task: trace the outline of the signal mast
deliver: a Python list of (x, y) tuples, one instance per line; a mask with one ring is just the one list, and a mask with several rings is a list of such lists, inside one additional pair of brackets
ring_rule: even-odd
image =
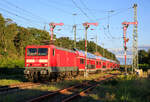
[(126, 38), (126, 33), (127, 29), (130, 24), (135, 25), (139, 24), (137, 23), (139, 22), (126, 22), (126, 21), (122, 23), (123, 27), (123, 35), (124, 45), (124, 49), (125, 63), (125, 70), (127, 74), (127, 71), (126, 60), (126, 56), (127, 54), (126, 55), (127, 48), (126, 44), (129, 40), (129, 38)]
[(98, 23), (91, 23), (85, 22), (86, 23), (83, 23), (84, 28), (85, 26), (85, 71), (84, 76), (87, 77), (88, 76), (87, 69), (87, 31), (90, 26), (91, 25), (98, 26)]
[(50, 28), (51, 36), (50, 42), (53, 43), (53, 32), (55, 27), (58, 26), (63, 26), (65, 24), (63, 23), (53, 23), (53, 22), (49, 24)]

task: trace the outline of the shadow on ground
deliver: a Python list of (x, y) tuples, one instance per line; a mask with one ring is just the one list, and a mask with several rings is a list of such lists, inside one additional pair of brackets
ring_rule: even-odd
[(22, 68), (0, 68), (0, 79), (14, 80), (22, 81), (24, 81), (22, 82), (27, 81), (24, 77), (24, 70), (26, 69)]

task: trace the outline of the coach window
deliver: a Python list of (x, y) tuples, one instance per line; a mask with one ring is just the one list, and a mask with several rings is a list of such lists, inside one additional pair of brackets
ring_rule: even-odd
[(96, 61), (97, 66), (98, 65), (98, 61)]
[(101, 62), (99, 62), (99, 65), (101, 65)]
[(80, 59), (80, 64), (84, 64), (84, 59)]
[(53, 47), (53, 56), (55, 56), (55, 49)]
[(103, 65), (103, 68), (106, 68), (106, 65)]

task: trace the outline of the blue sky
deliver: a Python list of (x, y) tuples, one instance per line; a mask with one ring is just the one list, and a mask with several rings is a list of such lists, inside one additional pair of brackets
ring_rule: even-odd
[[(121, 23), (124, 21), (129, 21), (129, 22), (133, 21), (133, 9), (132, 7), (134, 3), (137, 3), (138, 7), (138, 38), (138, 43), (140, 46), (145, 45), (150, 45), (150, 39), (149, 41), (150, 36), (149, 32), (150, 26), (150, 0), (0, 0), (0, 13), (2, 13), (4, 17), (9, 18), (10, 18), (18, 24), (18, 25), (26, 27), (33, 27), (41, 29), (44, 29), (44, 25), (46, 25), (46, 30), (49, 31), (49, 27), (48, 23), (53, 22), (58, 22), (56, 23), (63, 22), (65, 26), (57, 27), (56, 26), (55, 32), (57, 37), (69, 37), (72, 39), (74, 38), (72, 28), (73, 24), (77, 24), (77, 39), (84, 39), (84, 28), (81, 23), (88, 22), (98, 22), (100, 26), (94, 27), (96, 26), (91, 26), (88, 30), (88, 39), (93, 41), (95, 40), (90, 38), (95, 38), (95, 37), (97, 33), (98, 39), (98, 45), (102, 45), (102, 43), (104, 43), (104, 47), (107, 48), (118, 48), (123, 47), (123, 38), (122, 40), (123, 32)], [(132, 41), (133, 25), (130, 25), (127, 31), (127, 37), (129, 38), (129, 42), (127, 44), (128, 48), (132, 46)], [(110, 16), (108, 20), (108, 15), (110, 15)], [(59, 32), (58, 29), (62, 29)], [(108, 26), (109, 24), (109, 28), (108, 30)], [(93, 29), (95, 30), (91, 30), (91, 28)], [(113, 9), (113, 12), (109, 12), (112, 11)], [(72, 14), (77, 14), (75, 15)]]

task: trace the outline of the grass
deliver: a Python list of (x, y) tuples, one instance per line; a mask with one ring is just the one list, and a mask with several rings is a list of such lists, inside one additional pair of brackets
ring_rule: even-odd
[(8, 85), (21, 83), (23, 81), (9, 79), (0, 79), (0, 86), (3, 86)]
[(3, 74), (1, 75), (0, 76), (0, 86), (11, 85), (12, 84), (16, 84), (27, 81), (24, 77), (24, 75), (18, 75), (20, 74), (14, 75), (9, 75)]
[[(122, 75), (115, 79), (114, 79), (98, 86), (91, 91), (88, 95), (84, 97), (79, 100), (80, 102), (150, 102), (150, 80), (148, 79), (138, 78), (138, 77), (134, 75), (130, 75), (126, 76)], [(76, 102), (78, 102), (77, 100)], [(88, 101), (87, 100), (88, 98)]]

